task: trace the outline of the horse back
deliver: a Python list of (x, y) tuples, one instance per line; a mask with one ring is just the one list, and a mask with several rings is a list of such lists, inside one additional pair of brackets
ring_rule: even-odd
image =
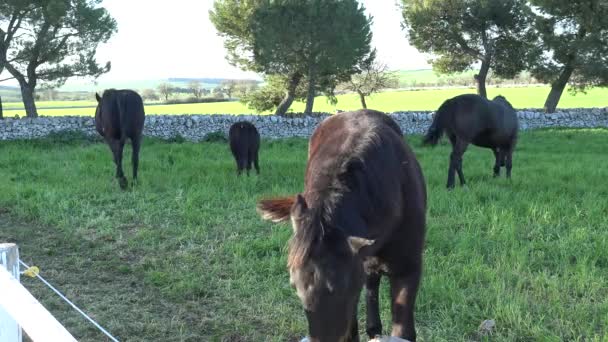
[(118, 96), (118, 101), (119, 109), (123, 116), (120, 120), (122, 129), (125, 130), (125, 135), (131, 138), (138, 137), (143, 131), (145, 116), (143, 101), (140, 95), (131, 90), (120, 90)]
[(336, 224), (346, 230), (346, 234), (374, 239), (378, 250), (382, 250), (385, 246), (395, 244), (402, 246), (397, 249), (410, 248), (413, 253), (419, 253), (424, 235), (426, 204), (426, 189), (421, 169), (412, 151), (407, 145), (397, 124), (388, 116), (377, 111), (363, 110), (355, 112), (337, 114), (325, 120), (314, 133), (309, 146), (309, 157), (305, 180), (305, 199), (313, 202), (328, 189), (338, 189), (337, 200), (334, 204), (334, 209)]
[(260, 137), (258, 132), (254, 125), (246, 121), (240, 121), (242, 122), (237, 122), (232, 125), (229, 130), (229, 142), (232, 153), (237, 158), (242, 157), (246, 157), (250, 152), (257, 153), (260, 143)]
[(131, 90), (115, 90), (111, 89), (104, 92), (99, 105), (96, 115), (96, 126), (103, 131), (105, 137), (113, 139), (122, 139), (126, 137), (133, 139), (138, 137), (142, 134), (145, 119), (145, 115), (143, 101), (137, 93)]

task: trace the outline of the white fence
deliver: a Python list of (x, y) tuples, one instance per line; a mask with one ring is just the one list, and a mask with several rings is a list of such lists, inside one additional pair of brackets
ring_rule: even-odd
[(22, 342), (22, 336), (21, 329), (26, 332), (29, 338), (35, 342), (43, 341), (56, 342), (76, 341), (77, 340), (44, 308), (19, 281), (20, 269), (18, 247), (14, 244), (0, 244), (0, 342)]

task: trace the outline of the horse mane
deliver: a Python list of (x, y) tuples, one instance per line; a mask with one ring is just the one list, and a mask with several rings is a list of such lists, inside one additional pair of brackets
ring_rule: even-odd
[[(294, 233), (289, 243), (288, 266), (291, 269), (300, 267), (309, 260), (313, 251), (326, 237), (334, 235), (340, 231), (340, 227), (334, 221), (337, 206), (345, 193), (347, 193), (355, 180), (352, 176), (352, 168), (363, 168), (364, 162), (363, 156), (369, 148), (380, 143), (381, 139), (377, 131), (378, 122), (370, 121), (365, 132), (354, 140), (355, 144), (346, 157), (332, 156), (337, 162), (331, 167), (325, 175), (329, 180), (326, 187), (319, 191), (311, 191), (316, 193), (319, 203), (310, 208), (305, 218), (294, 217), (293, 220), (303, 219), (302, 224)], [(387, 125), (388, 130), (395, 130), (392, 126)]]
[(117, 92), (117, 89), (113, 88), (108, 88), (110, 89), (105, 89), (102, 95), (102, 97), (107, 94), (108, 95), (110, 95)]
[(492, 99), (492, 102), (501, 103), (505, 105), (511, 109), (514, 110), (514, 108), (510, 103), (504, 96), (500, 95), (498, 95)]

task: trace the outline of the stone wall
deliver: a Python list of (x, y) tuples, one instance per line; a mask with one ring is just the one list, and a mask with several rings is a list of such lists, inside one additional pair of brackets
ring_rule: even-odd
[[(150, 115), (146, 117), (144, 135), (164, 139), (170, 139), (179, 136), (192, 141), (201, 141), (207, 134), (215, 132), (227, 132), (231, 124), (237, 121), (244, 120), (251, 121), (265, 138), (304, 137), (310, 136), (314, 129), (329, 114), (318, 114), (311, 116), (287, 117), (248, 115)], [(8, 118), (0, 121), (0, 140), (29, 139), (43, 137), (49, 134), (64, 131), (78, 131), (91, 135), (97, 134), (95, 130), (93, 117), (50, 117), (14, 119)], [(607, 108), (579, 109), (570, 109), (551, 114), (546, 114), (538, 110), (522, 110), (518, 112), (521, 130), (549, 127), (608, 127), (608, 106)], [(390, 114), (407, 134), (421, 134), (425, 132), (432, 120), (433, 112), (398, 112)]]

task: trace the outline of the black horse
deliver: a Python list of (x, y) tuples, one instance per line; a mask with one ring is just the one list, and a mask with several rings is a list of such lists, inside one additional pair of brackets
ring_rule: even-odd
[(95, 120), (96, 128), (99, 134), (103, 137), (110, 147), (112, 151), (116, 168), (116, 176), (122, 189), (126, 188), (128, 183), (122, 168), (122, 158), (124, 145), (128, 137), (131, 140), (132, 146), (132, 156), (133, 180), (137, 180), (137, 175), (139, 158), (139, 154), (145, 118), (144, 108), (142, 99), (139, 94), (131, 90), (120, 90), (110, 89), (105, 91), (101, 97), (96, 92), (96, 97), (98, 104), (96, 109)]
[(464, 175), (462, 169), (462, 157), (469, 143), (479, 146), (492, 149), (495, 155), (494, 176), (499, 176), (501, 166), (506, 166), (506, 177), (511, 178), (512, 156), (517, 141), (518, 127), (518, 120), (516, 112), (509, 102), (502, 96), (497, 96), (491, 101), (474, 94), (465, 94), (446, 100), (437, 111), (426, 135), (423, 140), (424, 144), (436, 145), (444, 132), (449, 138), (452, 145), (448, 175), (447, 187), (451, 189), (455, 184), (455, 172), (458, 173), (461, 185), (465, 184)]
[(241, 174), (243, 169), (245, 169), (248, 176), (253, 163), (257, 174), (260, 173), (258, 162), (258, 153), (260, 145), (260, 136), (256, 128), (252, 123), (245, 121), (241, 121), (233, 124), (229, 130), (229, 141), (231, 150), (237, 165), (237, 175)]
[(392, 318), (392, 336), (416, 341), (414, 312), (416, 296), (422, 271), (422, 255), (425, 235), (426, 189), (423, 175), (413, 152), (405, 142), (400, 128), (389, 116), (373, 110), (361, 110), (354, 112), (336, 114), (326, 119), (317, 127), (310, 140), (303, 193), (294, 196), (259, 201), (258, 209), (263, 218), (277, 222), (292, 221), (293, 234), (289, 247), (288, 264), (291, 282), (302, 302), (308, 323), (309, 338), (310, 342), (359, 342), (357, 311), (360, 292), (365, 285), (367, 308), (366, 332), (371, 339), (382, 334), (379, 306), (379, 287), (381, 275), (389, 277)]

